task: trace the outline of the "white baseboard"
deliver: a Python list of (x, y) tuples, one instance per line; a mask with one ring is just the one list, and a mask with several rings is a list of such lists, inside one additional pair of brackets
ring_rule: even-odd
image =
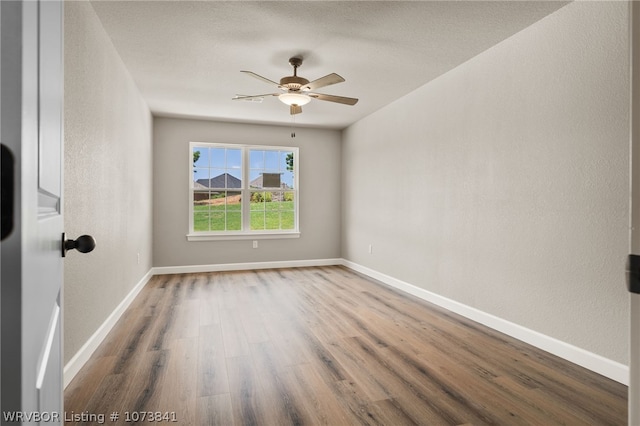
[(63, 373), (64, 383), (65, 389), (80, 370), (90, 358), (91, 356), (106, 337), (116, 323), (142, 289), (153, 276), (152, 269), (143, 276), (143, 277), (133, 288), (96, 331), (69, 361), (64, 367)]
[(271, 269), (280, 268), (307, 267), (316, 266), (330, 266), (343, 264), (343, 259), (337, 258), (335, 259), (320, 259), (302, 260), (282, 261), (262, 262), (242, 263), (203, 265), (194, 265), (163, 267), (154, 267), (152, 270), (154, 275), (169, 274), (192, 273), (228, 271), (243, 270)]
[(614, 361), (559, 340), (463, 304), (439, 295), (350, 261), (343, 259), (342, 265), (379, 281), (390, 286), (415, 296), (484, 325), (564, 359), (628, 386), (629, 382), (629, 367), (623, 364)]

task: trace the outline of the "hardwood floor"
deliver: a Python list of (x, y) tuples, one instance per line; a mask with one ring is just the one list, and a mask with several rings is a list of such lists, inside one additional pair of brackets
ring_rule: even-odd
[[(486, 425), (625, 425), (627, 418), (627, 387), (413, 297), (402, 294), (341, 267), (286, 269), (154, 276), (97, 351), (64, 392), (67, 417), (105, 414), (105, 424), (128, 424), (125, 411), (133, 421), (138, 412), (159, 412), (182, 425), (349, 425), (356, 424), (379, 425)], [(118, 421), (110, 422), (112, 411), (120, 414)], [(66, 424), (91, 424), (80, 421)]]

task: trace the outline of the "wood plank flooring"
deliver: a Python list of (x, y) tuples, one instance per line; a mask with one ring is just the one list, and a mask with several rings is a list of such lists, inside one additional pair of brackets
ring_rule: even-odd
[[(342, 267), (288, 269), (154, 276), (92, 357), (64, 392), (66, 413), (105, 414), (108, 424), (127, 424), (124, 412), (166, 412), (181, 425), (625, 425), (627, 418), (627, 387), (411, 296), (402, 294)], [(109, 416), (114, 410), (120, 413), (119, 420), (111, 422)], [(80, 421), (66, 424), (92, 424)]]

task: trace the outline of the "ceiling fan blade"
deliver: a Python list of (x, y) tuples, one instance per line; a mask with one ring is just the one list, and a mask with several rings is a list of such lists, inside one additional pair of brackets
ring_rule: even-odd
[(336, 73), (332, 73), (320, 78), (313, 81), (302, 87), (302, 90), (306, 91), (313, 90), (334, 84), (343, 82), (346, 80)]
[(315, 93), (308, 93), (308, 97), (309, 96), (316, 99), (344, 104), (347, 105), (355, 105), (359, 99), (355, 98), (346, 97), (331, 95)]
[(259, 75), (253, 72), (249, 71), (244, 71), (244, 70), (240, 72), (242, 72), (254, 77), (269, 84), (271, 84), (276, 86), (280, 85), (279, 84), (265, 77)]
[(271, 94), (253, 95), (237, 95), (231, 99), (234, 100), (249, 100), (258, 98), (262, 98), (270, 96), (277, 96), (280, 94), (276, 93), (269, 93)]
[(298, 105), (294, 104), (290, 106), (290, 115), (294, 115), (297, 114), (302, 113), (302, 107)]

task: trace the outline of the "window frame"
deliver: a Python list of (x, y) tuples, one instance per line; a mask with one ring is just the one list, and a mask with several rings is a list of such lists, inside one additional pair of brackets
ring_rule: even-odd
[[(190, 142), (188, 155), (189, 187), (189, 215), (187, 241), (238, 240), (277, 239), (300, 238), (299, 197), (299, 147), (285, 146), (224, 143), (205, 142)], [(194, 183), (193, 176), (194, 172), (193, 151), (196, 147), (239, 149), (241, 153), (241, 189), (228, 189), (226, 190), (241, 193), (241, 230), (223, 231), (194, 231), (194, 224)], [(294, 157), (293, 189), (286, 191), (294, 193), (294, 228), (285, 230), (252, 230), (250, 225), (251, 221), (251, 193), (256, 191), (250, 187), (250, 176), (251, 170), (249, 158), (251, 150), (270, 151), (293, 151)], [(266, 187), (264, 191), (270, 191)]]

